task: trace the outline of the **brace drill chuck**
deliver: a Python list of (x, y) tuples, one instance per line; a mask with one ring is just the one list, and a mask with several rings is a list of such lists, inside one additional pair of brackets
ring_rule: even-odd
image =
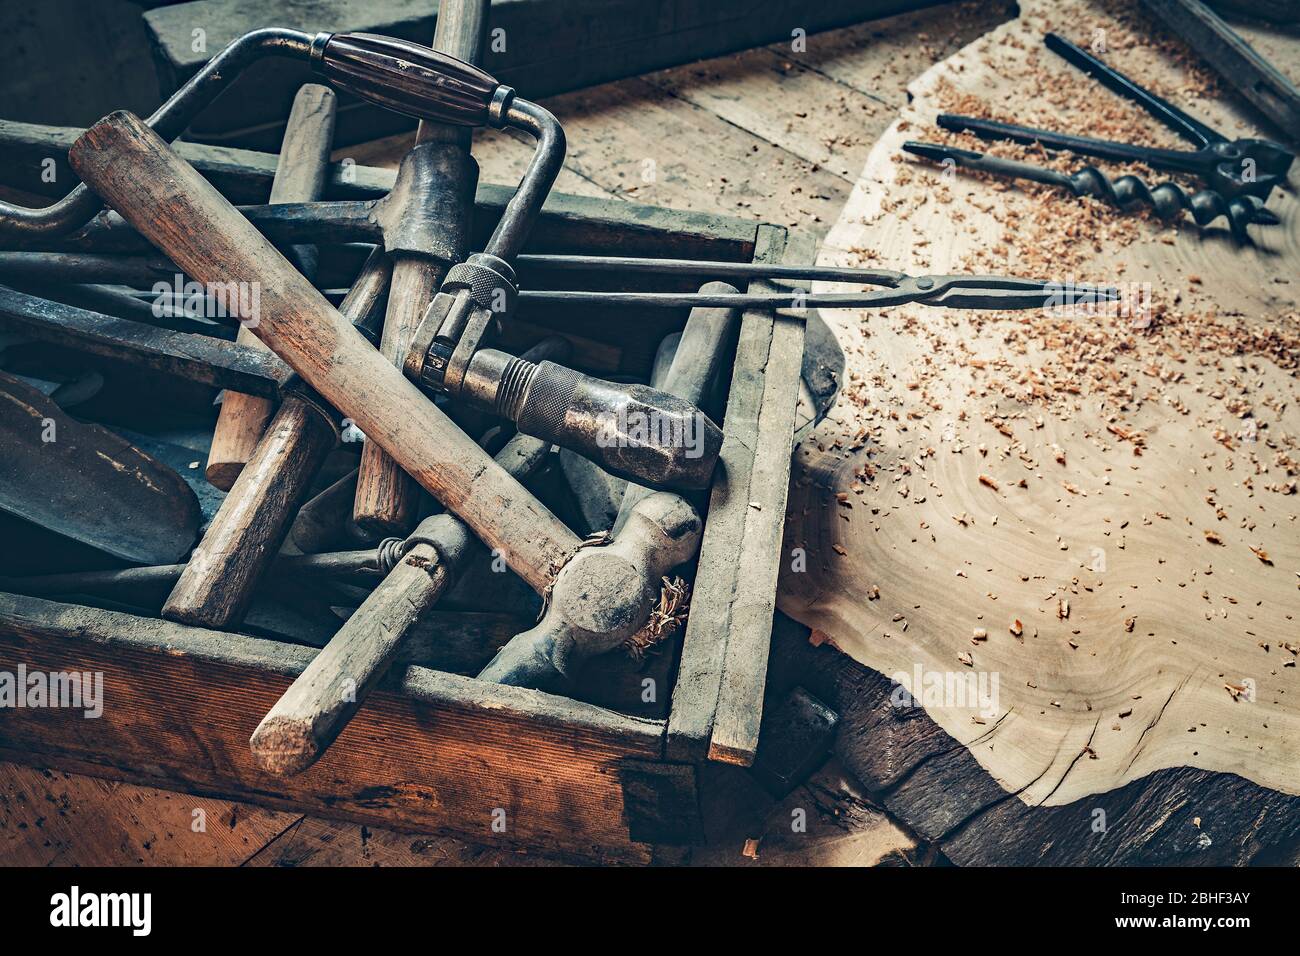
[(467, 404), (514, 421), (521, 432), (581, 453), (617, 476), (656, 489), (698, 489), (708, 485), (722, 444), (721, 429), (693, 404), (648, 386), (615, 384), (548, 361), (534, 363), (492, 348), (473, 348), (495, 325), (499, 314), (509, 311), (516, 295), (513, 270), (504, 260), (481, 252), (452, 268), (417, 330), (405, 363), (406, 374), (427, 390), (445, 393)]

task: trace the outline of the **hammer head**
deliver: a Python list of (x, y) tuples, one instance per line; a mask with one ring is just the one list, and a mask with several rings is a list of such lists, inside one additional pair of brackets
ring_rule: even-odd
[(659, 596), (662, 577), (674, 567), (692, 558), (699, 545), (703, 524), (697, 511), (687, 500), (669, 493), (654, 493), (640, 502), (613, 544), (579, 550), (557, 575), (543, 618), (534, 628), (510, 640), (478, 678), (522, 686), (541, 686), (558, 675), (569, 675), (578, 661), (618, 647), (645, 625)]

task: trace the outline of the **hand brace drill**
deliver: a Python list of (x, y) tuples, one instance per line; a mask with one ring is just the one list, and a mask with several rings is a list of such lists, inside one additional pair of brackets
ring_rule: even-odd
[(319, 34), (311, 45), (312, 66), (333, 84), (386, 108), (443, 123), (521, 129), (538, 142), (526, 174), (484, 249), (451, 268), (415, 332), (403, 371), (423, 388), (514, 421), (520, 432), (568, 448), (596, 461), (613, 474), (655, 488), (694, 489), (708, 486), (721, 445), (722, 431), (693, 404), (647, 386), (614, 384), (548, 361), (535, 364), (486, 345), (516, 304), (518, 291), (511, 263), (520, 250), (564, 161), (565, 141), (561, 125), (548, 111), (524, 99), (480, 69), (426, 47), (396, 39), (362, 34)]
[[(514, 420), (521, 432), (589, 456), (611, 472), (655, 489), (707, 488), (721, 447), (722, 430), (693, 405), (647, 386), (625, 386), (597, 379), (551, 362), (532, 363), (484, 346), (518, 298), (512, 261), (525, 242), (564, 160), (565, 142), (561, 125), (547, 110), (520, 97), (480, 69), (432, 49), (401, 40), (363, 34), (310, 34), (270, 27), (238, 37), (155, 112), (146, 123), (165, 140), (178, 136), (200, 111), (252, 63), (272, 55), (306, 60), (333, 85), (399, 113), (446, 124), (518, 129), (537, 139), (535, 154), (484, 251), (452, 267), (416, 334), (404, 370), (424, 388)], [(0, 201), (0, 237), (22, 242), (66, 235), (88, 223), (100, 209), (99, 199), (82, 184), (52, 206), (32, 210)]]

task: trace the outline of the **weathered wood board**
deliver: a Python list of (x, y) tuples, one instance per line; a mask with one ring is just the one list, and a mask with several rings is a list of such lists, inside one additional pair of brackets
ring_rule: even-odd
[(341, 818), (420, 832), (455, 832), (509, 848), (534, 846), (585, 859), (648, 861), (651, 847), (633, 842), (630, 830), (641, 822), (625, 812), (624, 786), (643, 777), (635, 768), (661, 755), (664, 722), (634, 718), (530, 690), (500, 687), (415, 666), (390, 676), (318, 764), (296, 778), (275, 778), (256, 768), (247, 741), (257, 723), (313, 655), (309, 648), (107, 611), (0, 594), (0, 670), (59, 674), (74, 660), (77, 671), (103, 674), (101, 715), (90, 719), (76, 706), (0, 711), (0, 758), (31, 763), (39, 755), (65, 769)]
[[(1088, 860), (1086, 821), (1067, 838), (1016, 808), (1124, 806), (1129, 830), (1094, 858), (1122, 862), (1171, 860), (1154, 845), (1162, 813), (1232, 823), (1237, 845), (1213, 851), (1222, 863), (1285, 856), (1296, 835), (1284, 821), (1300, 788), (1300, 687), (1297, 675), (1300, 547), (1296, 436), (1300, 312), (1293, 279), (1300, 257), (1295, 181), (1270, 200), (1283, 225), (1253, 229), (1257, 245), (1237, 249), (1224, 230), (1168, 225), (1062, 195), (908, 163), (899, 149), (903, 139), (942, 140), (932, 117), (945, 109), (1159, 145), (1178, 145), (1167, 131), (1041, 47), (1047, 30), (1106, 47), (1102, 58), (1231, 135), (1275, 135), (1180, 56), (1178, 45), (1129, 10), (1107, 4), (1025, 2), (1019, 15), (911, 84), (912, 102), (874, 148), (848, 205), (824, 246), (823, 262), (938, 272), (982, 272), (1117, 283), (1129, 294), (1123, 308), (1095, 315), (954, 313), (917, 307), (831, 316), (848, 356), (846, 389), (827, 423), (798, 450), (779, 606), (884, 678), (860, 678), (874, 725), (845, 723), (865, 781), (890, 791), (890, 808), (963, 861)], [(1233, 807), (1251, 807), (1282, 850), (1262, 852)], [(890, 679), (913, 691), (925, 715), (909, 701)], [(987, 691), (960, 701), (956, 687)]]

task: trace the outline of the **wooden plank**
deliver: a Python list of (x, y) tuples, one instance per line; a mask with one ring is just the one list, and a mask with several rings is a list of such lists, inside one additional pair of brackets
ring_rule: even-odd
[[(756, 224), (749, 218), (700, 210), (698, 203), (679, 203), (691, 209), (670, 209), (644, 203), (614, 202), (600, 196), (582, 196), (551, 192), (532, 234), (528, 251), (588, 251), (619, 255), (652, 255), (747, 260), (752, 253)], [(84, 130), (0, 121), (0, 183), (40, 195), (62, 196), (77, 179), (66, 164), (66, 151)], [(176, 151), (234, 202), (259, 203), (266, 201), (275, 169), (276, 154), (182, 143), (177, 143)], [(339, 161), (330, 165), (325, 194), (326, 199), (367, 199), (382, 196), (393, 186), (394, 171)], [(480, 182), (476, 199), (473, 241), (483, 244), (514, 192), (517, 182), (502, 185)], [(40, 165), (45, 158), (55, 158), (55, 183), (43, 182)], [(746, 151), (737, 149), (734, 158), (752, 163)], [(679, 187), (699, 188), (688, 178), (680, 178)], [(643, 130), (644, 143), (655, 139)], [(701, 149), (704, 144), (696, 136), (693, 141)]]
[(731, 124), (848, 183), (855, 181), (879, 132), (892, 120), (893, 110), (871, 95), (853, 88), (826, 81), (826, 77), (769, 48), (759, 48), (731, 56), (647, 75), (644, 80), (672, 95), (707, 110)]
[(566, 169), (621, 198), (822, 231), (849, 195), (850, 183), (752, 132), (737, 126), (707, 108), (677, 97), (646, 80), (638, 78), (553, 98), (546, 103), (565, 126), (569, 145)]
[[(102, 671), (104, 709), (99, 719), (86, 719), (78, 708), (5, 709), (3, 759), (67, 769), (417, 832), (453, 832), (482, 843), (511, 848), (532, 846), (589, 859), (646, 861), (650, 849), (631, 842), (623, 809), (622, 760), (659, 758), (664, 725), (530, 690), (502, 687), (412, 666), (382, 686), (321, 761), (301, 776), (286, 781), (258, 771), (246, 743), (257, 722), (312, 657), (313, 649), (112, 612), (0, 594), (0, 669), (15, 673), (20, 661), (29, 672)], [(494, 811), (504, 811), (505, 832), (493, 830)]]
[(239, 866), (298, 819), (298, 814), (261, 808), (224, 800), (163, 791), (98, 778), (7, 763), (0, 766), (0, 859), (8, 866)]
[(504, 867), (555, 867), (564, 863), (551, 857), (476, 845), (449, 836), (417, 835), (311, 817), (300, 817), (260, 851), (250, 857), (244, 865), (252, 867), (399, 866), (407, 867), (454, 866)]
[[(744, 572), (737, 580), (726, 641), (719, 696), (709, 751), (710, 759), (750, 766), (758, 746), (778, 576), (784, 556), (782, 545), (803, 353), (804, 318), (778, 314), (765, 320), (771, 327), (769, 358), (763, 370), (761, 404), (758, 408), (751, 477), (743, 508), (743, 529), (738, 553), (745, 556)], [(783, 261), (810, 261), (809, 249), (798, 255), (787, 245)], [(755, 326), (765, 319), (757, 314), (753, 319)]]
[[(740, 579), (750, 577), (749, 561), (738, 561), (750, 522), (780, 524), (785, 508), (765, 514), (749, 506), (762, 433), (761, 420), (766, 391), (765, 378), (772, 352), (775, 323), (771, 313), (749, 311), (743, 315), (724, 424), (724, 442), (712, 491), (695, 583), (668, 728), (667, 753), (669, 759), (690, 763), (708, 757), (727, 659), (727, 644), (734, 632), (733, 608), (750, 590)], [(780, 227), (760, 226), (755, 261), (781, 262), (788, 237)], [(764, 282), (750, 283), (752, 292), (768, 288)], [(793, 407), (795, 386), (786, 393)], [(742, 601), (742, 609), (754, 607), (751, 601)]]
[(943, 4), (809, 37), (801, 50), (793, 49), (790, 43), (772, 44), (772, 51), (847, 88), (864, 94), (891, 108), (879, 113), (880, 124), (871, 123), (877, 136), (894, 118), (894, 111), (907, 103), (907, 84), (935, 62), (944, 59), (1003, 22), (1017, 17), (1017, 5), (1009, 0), (968, 0), (964, 2)]

